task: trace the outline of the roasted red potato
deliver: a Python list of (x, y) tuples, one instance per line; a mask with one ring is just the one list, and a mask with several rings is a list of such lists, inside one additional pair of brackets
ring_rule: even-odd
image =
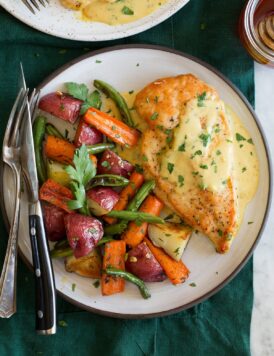
[(45, 229), (47, 237), (50, 241), (57, 241), (63, 239), (66, 235), (66, 231), (65, 227), (64, 218), (67, 214), (64, 210), (56, 206), (51, 204), (43, 203), (42, 207), (44, 220)]
[(71, 272), (73, 272), (81, 276), (91, 278), (100, 278), (101, 274), (102, 265), (101, 256), (97, 249), (93, 249), (89, 254), (80, 258), (76, 258), (73, 256), (67, 257), (65, 261), (65, 267), (66, 271)]
[(128, 252), (128, 257), (126, 263), (126, 270), (130, 272), (146, 282), (159, 282), (165, 280), (166, 276), (162, 268), (153, 255), (147, 245), (143, 242)]
[(81, 147), (83, 144), (88, 145), (92, 145), (103, 142), (103, 136), (101, 132), (95, 128), (87, 124), (84, 120), (80, 120), (75, 136), (74, 141), (74, 145), (77, 147)]
[(114, 205), (118, 202), (119, 198), (119, 194), (116, 191), (109, 187), (95, 187), (90, 189), (87, 193), (88, 203), (89, 208), (93, 214), (97, 216), (101, 216), (106, 214), (113, 209)]
[(74, 256), (77, 258), (82, 257), (90, 253), (100, 240), (103, 236), (103, 229), (102, 225), (100, 221), (92, 217), (86, 216), (79, 214), (70, 214), (64, 217), (67, 237), (70, 245), (74, 252)]
[(82, 101), (74, 98), (66, 94), (60, 92), (53, 92), (55, 93), (50, 93), (44, 96), (40, 100), (39, 105), (39, 109), (44, 111), (63, 120), (67, 121), (73, 124), (77, 119), (79, 115), (82, 103)]
[(113, 174), (122, 176), (126, 178), (128, 178), (135, 167), (130, 163), (128, 161), (124, 160), (115, 153), (113, 151), (107, 150), (103, 153), (103, 154), (98, 165), (98, 174)]

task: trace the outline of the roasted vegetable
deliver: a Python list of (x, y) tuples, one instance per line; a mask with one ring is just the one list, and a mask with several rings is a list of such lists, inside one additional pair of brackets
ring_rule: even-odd
[(65, 169), (65, 168), (64, 164), (56, 162), (57, 161), (47, 160), (47, 172), (48, 178), (53, 180), (58, 183), (64, 186), (68, 187), (71, 181), (71, 180)]
[(126, 270), (132, 273), (141, 279), (146, 282), (159, 282), (165, 280), (166, 276), (162, 268), (149, 249), (147, 245), (143, 242), (128, 252), (126, 263)]
[(118, 119), (113, 117), (108, 114), (91, 107), (87, 111), (84, 116), (84, 120), (89, 124), (95, 127), (105, 135), (115, 142), (123, 146), (127, 145), (132, 146), (136, 145), (140, 136), (138, 131), (128, 126), (124, 123)]
[(100, 253), (96, 250), (98, 249), (93, 249), (88, 255), (78, 258), (73, 257), (75, 256), (68, 257), (66, 258), (65, 263), (65, 267), (66, 271), (70, 272), (74, 272), (79, 275), (84, 277), (95, 278), (100, 278), (101, 274), (102, 265)]
[(144, 240), (148, 246), (152, 253), (163, 269), (165, 273), (170, 280), (172, 284), (176, 285), (182, 283), (188, 278), (189, 272), (188, 268), (187, 268), (181, 260), (180, 261), (176, 261), (164, 252), (161, 248), (154, 246), (152, 242), (147, 238), (144, 239)]
[(118, 278), (121, 277), (134, 284), (138, 287), (140, 292), (144, 299), (147, 299), (151, 297), (151, 296), (145, 284), (142, 280), (130, 273), (123, 270), (118, 269), (113, 267), (107, 267), (105, 270), (107, 274)]
[(57, 241), (63, 239), (66, 235), (66, 233), (64, 219), (66, 212), (62, 209), (58, 207), (51, 204), (44, 203), (42, 206), (44, 221), (45, 229), (47, 237), (50, 241)]
[(100, 175), (97, 175), (92, 179), (88, 185), (89, 188), (92, 188), (98, 186), (109, 187), (107, 186), (114, 187), (120, 187), (128, 185), (129, 181), (127, 178), (121, 176), (109, 174), (104, 174)]
[(67, 238), (71, 247), (74, 251), (74, 256), (77, 258), (82, 257), (86, 255), (91, 252), (103, 236), (103, 229), (102, 225), (100, 221), (92, 217), (86, 216), (79, 214), (70, 214), (65, 217), (65, 223)]
[(139, 211), (138, 212), (134, 212), (125, 210), (121, 211), (112, 210), (106, 215), (109, 217), (113, 217), (129, 221), (136, 221), (137, 225), (140, 223), (144, 222), (151, 223), (156, 224), (154, 223), (160, 224), (164, 224), (164, 220), (159, 217), (152, 214)]
[(168, 255), (177, 261), (181, 259), (182, 255), (191, 235), (192, 231), (190, 227), (182, 225), (176, 224), (167, 223), (163, 225), (149, 225), (148, 230), (148, 236), (155, 246), (161, 247)]
[(94, 187), (96, 188), (89, 189), (87, 192), (88, 206), (91, 211), (94, 215), (99, 216), (104, 215), (111, 211), (119, 199), (119, 194), (111, 188), (109, 187)]
[(125, 281), (121, 278), (115, 276), (113, 277), (105, 273), (108, 267), (112, 267), (116, 268), (120, 270), (125, 270), (125, 261), (126, 245), (124, 241), (118, 240), (116, 241), (112, 241), (105, 244), (105, 251), (103, 259), (103, 270), (104, 272), (101, 279), (101, 290), (103, 295), (111, 295), (117, 293), (123, 292), (125, 285)]
[(100, 143), (103, 141), (103, 136), (101, 132), (95, 128), (87, 124), (84, 120), (80, 120), (79, 124), (78, 125), (74, 140), (74, 146), (79, 147), (83, 144), (88, 145), (92, 145)]
[(111, 98), (117, 106), (121, 114), (123, 120), (128, 126), (133, 127), (134, 127), (134, 123), (129, 109), (125, 100), (119, 92), (113, 87), (107, 83), (101, 80), (94, 80), (94, 86), (98, 89), (104, 92), (107, 96)]
[(46, 118), (40, 116), (35, 119), (33, 130), (34, 146), (36, 165), (38, 178), (40, 183), (41, 183), (45, 182), (47, 178), (45, 164), (43, 158), (42, 147), (42, 143), (44, 139), (46, 127)]
[(106, 150), (103, 154), (98, 164), (98, 174), (109, 174), (120, 175), (126, 178), (128, 178), (129, 177), (131, 172), (133, 171), (134, 167), (132, 164), (127, 161), (120, 158), (117, 154), (112, 151), (108, 150)]
[(73, 124), (77, 119), (79, 115), (82, 103), (82, 101), (74, 98), (66, 94), (59, 92), (53, 92), (55, 93), (50, 93), (44, 96), (40, 100), (39, 105), (39, 109), (49, 113), (52, 115), (69, 122)]
[(98, 144), (93, 145), (89, 145), (88, 144), (87, 149), (89, 153), (89, 154), (93, 154), (95, 155), (103, 152), (108, 149), (112, 149), (115, 148), (115, 144), (111, 143), (100, 143)]
[(73, 195), (70, 189), (67, 188), (63, 186), (51, 179), (48, 179), (41, 187), (39, 193), (39, 195), (40, 199), (48, 202), (64, 210), (69, 213), (72, 213), (72, 211), (68, 206), (68, 202), (73, 199)]

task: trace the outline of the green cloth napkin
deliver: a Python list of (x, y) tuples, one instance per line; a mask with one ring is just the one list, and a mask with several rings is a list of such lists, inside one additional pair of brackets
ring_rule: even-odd
[[(128, 356), (151, 355), (185, 355), (224, 355), (250, 355), (249, 337), (252, 305), (253, 301), (252, 278), (252, 260), (247, 264), (237, 277), (218, 293), (206, 301), (190, 309), (171, 316), (146, 320), (117, 320), (82, 311), (58, 297), (58, 320), (60, 326), (56, 335), (49, 337), (35, 335), (34, 327), (34, 286), (32, 274), (20, 260), (18, 270), (18, 313), (8, 320), (0, 319), (0, 355), (20, 356), (25, 355), (101, 355)], [(71, 41), (55, 38), (36, 31), (19, 22), (4, 11), (0, 10), (0, 135), (2, 139), (9, 112), (16, 94), (17, 86), (16, 74), (18, 70), (19, 61), (23, 62), (29, 86), (35, 86), (54, 70), (63, 64), (87, 51), (115, 44), (142, 43), (162, 45), (174, 48), (196, 56), (210, 63), (231, 79), (248, 98), (252, 105), (254, 100), (253, 63), (242, 47), (237, 36), (237, 23), (244, 1), (236, 0), (223, 1), (217, 0), (191, 0), (188, 5), (171, 18), (156, 27), (141, 34), (123, 40), (100, 43), (87, 43)], [(0, 243), (0, 262), (3, 261), (6, 246), (7, 236), (2, 219), (0, 225), (1, 236)]]

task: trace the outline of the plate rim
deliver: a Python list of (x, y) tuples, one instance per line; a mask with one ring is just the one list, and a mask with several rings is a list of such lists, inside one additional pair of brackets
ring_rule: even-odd
[[(141, 314), (124, 314), (101, 310), (84, 304), (70, 297), (63, 292), (56, 289), (57, 293), (65, 300), (74, 305), (84, 310), (105, 316), (123, 319), (146, 319), (174, 314), (192, 307), (206, 300), (218, 292), (232, 280), (241, 270), (246, 264), (252, 255), (260, 240), (269, 216), (272, 199), (273, 188), (272, 187), (272, 164), (270, 152), (267, 140), (264, 131), (257, 115), (243, 93), (224, 75), (218, 70), (209, 64), (193, 56), (177, 50), (162, 46), (142, 44), (126, 44), (107, 47), (89, 52), (70, 61), (54, 71), (48, 76), (37, 86), (37, 90), (40, 90), (59, 74), (70, 67), (88, 58), (101, 54), (119, 50), (136, 49), (146, 49), (155, 50), (172, 53), (191, 60), (203, 66), (211, 71), (215, 74), (231, 87), (234, 92), (238, 95), (252, 116), (261, 135), (266, 155), (268, 167), (268, 176), (269, 180), (267, 204), (259, 231), (254, 242), (245, 257), (237, 267), (231, 272), (229, 276), (218, 285), (206, 293), (192, 301), (181, 306), (160, 312)], [(9, 223), (4, 202), (4, 199), (0, 199), (0, 206), (5, 226), (9, 232)], [(3, 185), (4, 162), (1, 159), (0, 166), (0, 196), (3, 196), (4, 183)], [(19, 247), (19, 254), (25, 264), (32, 270), (32, 266)]]
[[(124, 31), (121, 28), (121, 31), (115, 31), (116, 35), (111, 34), (95, 35), (94, 39), (86, 38), (86, 36), (75, 36), (75, 38), (71, 38), (68, 33), (63, 33), (61, 36), (53, 31), (37, 26), (23, 16), (18, 15), (18, 13), (13, 11), (4, 3), (0, 0), (0, 6), (4, 8), (7, 12), (21, 22), (32, 28), (48, 35), (72, 41), (95, 42), (105, 41), (109, 41), (126, 38), (130, 36), (136, 35), (146, 31), (160, 24), (175, 14), (190, 2), (190, 0), (179, 0), (180, 2), (175, 6), (174, 4), (173, 10), (169, 12), (168, 11), (164, 12), (160, 17), (155, 17), (149, 21), (149, 19), (144, 25), (140, 24), (136, 26), (131, 29)], [(142, 20), (142, 18), (133, 21), (133, 23)], [(144, 17), (153, 16), (154, 12)], [(153, 24), (151, 25), (152, 20), (153, 20)]]

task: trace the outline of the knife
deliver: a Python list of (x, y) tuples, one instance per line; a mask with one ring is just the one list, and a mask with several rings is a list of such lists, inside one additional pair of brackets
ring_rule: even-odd
[[(35, 283), (36, 315), (36, 330), (38, 334), (45, 335), (56, 334), (56, 296), (54, 276), (49, 250), (48, 242), (46, 236), (44, 227), (42, 211), (39, 199), (39, 186), (35, 160), (35, 156), (32, 126), (32, 117), (30, 107), (36, 98), (37, 101), (37, 95), (33, 95), (27, 106), (21, 150), (21, 162), (23, 174), (28, 189), (29, 207), (29, 233), (31, 244)], [(22, 64), (21, 65), (21, 72), (23, 87), (26, 87), (25, 79)], [(34, 115), (36, 110), (34, 109)]]

